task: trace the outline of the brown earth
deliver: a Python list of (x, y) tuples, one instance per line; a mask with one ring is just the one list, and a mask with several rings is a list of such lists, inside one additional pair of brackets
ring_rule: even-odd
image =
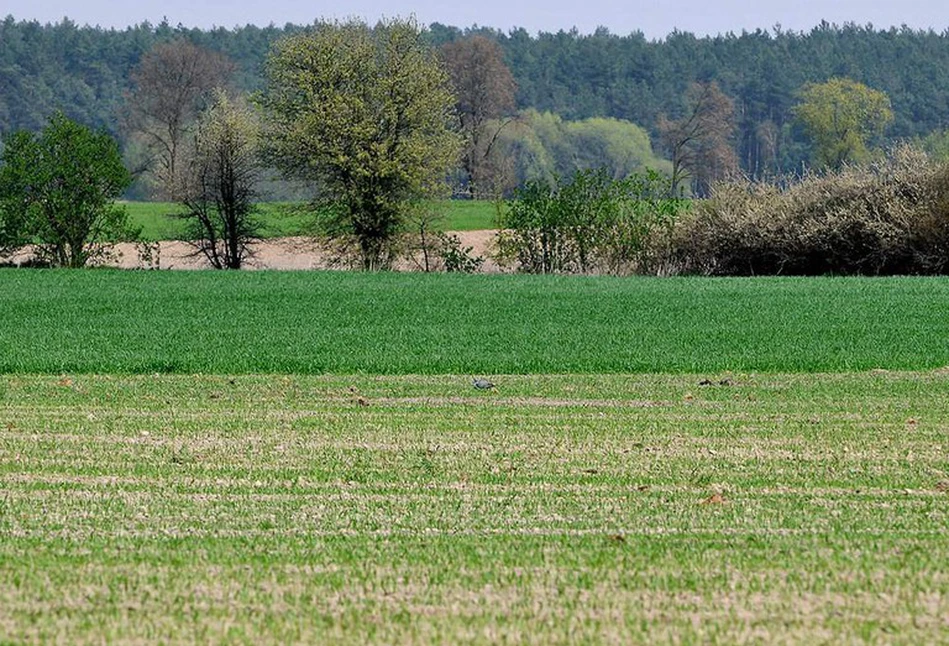
[[(247, 269), (298, 270), (345, 268), (332, 265), (330, 254), (319, 248), (311, 239), (303, 237), (287, 237), (263, 240), (252, 245), (253, 256), (245, 262)], [(183, 241), (162, 241), (158, 244), (158, 253), (153, 254), (151, 263), (141, 258), (139, 249), (134, 243), (122, 243), (115, 246), (112, 257), (97, 264), (128, 269), (152, 267), (162, 269), (205, 269), (210, 267), (203, 255), (195, 255), (195, 248)], [(485, 272), (497, 272), (501, 270), (494, 258), (495, 229), (447, 233), (458, 237), (462, 248), (472, 247), (471, 256), (482, 256), (485, 260), (481, 270)], [(18, 265), (31, 259), (31, 251), (25, 249), (8, 258), (0, 258), (0, 262)], [(400, 260), (395, 269), (408, 271), (420, 269), (420, 264), (411, 260)]]

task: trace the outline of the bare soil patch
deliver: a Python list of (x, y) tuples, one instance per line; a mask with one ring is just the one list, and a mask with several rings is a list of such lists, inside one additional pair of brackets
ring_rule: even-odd
[[(284, 237), (261, 240), (252, 245), (252, 256), (246, 263), (247, 269), (292, 270), (339, 269), (346, 268), (333, 263), (333, 256), (319, 247), (312, 239), (304, 237)], [(183, 269), (190, 270), (210, 268), (205, 256), (195, 253), (195, 248), (186, 241), (175, 240), (157, 242), (157, 253), (153, 253), (150, 264), (141, 256), (139, 247), (133, 243), (121, 243), (115, 246), (110, 257), (99, 263), (100, 265), (130, 269), (156, 268), (161, 269)], [(462, 249), (472, 247), (471, 256), (484, 258), (483, 272), (495, 273), (501, 270), (494, 258), (495, 229), (457, 232), (446, 232), (459, 238)], [(32, 249), (25, 248), (10, 256), (0, 258), (0, 263), (18, 266), (29, 263), (33, 257)], [(401, 271), (420, 270), (422, 264), (411, 259), (401, 259), (394, 268)]]

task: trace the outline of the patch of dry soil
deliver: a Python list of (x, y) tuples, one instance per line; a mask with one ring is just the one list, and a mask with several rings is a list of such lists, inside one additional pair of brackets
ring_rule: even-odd
[[(306, 237), (286, 237), (263, 240), (252, 245), (253, 256), (246, 263), (247, 269), (300, 270), (342, 268), (332, 265), (332, 257)], [(183, 241), (163, 241), (158, 243), (158, 252), (153, 256), (151, 266), (163, 269), (205, 269), (210, 267), (203, 255), (195, 255), (194, 247)], [(472, 247), (471, 255), (484, 257), (485, 261), (482, 267), (483, 272), (500, 272), (500, 268), (494, 259), (495, 229), (458, 232), (447, 232), (458, 237), (462, 248)], [(140, 257), (139, 248), (133, 243), (122, 243), (115, 246), (113, 258), (99, 264), (129, 269), (146, 268), (147, 262)], [(8, 258), (0, 260), (14, 264), (26, 262), (31, 256), (30, 250), (23, 250)], [(395, 269), (408, 271), (421, 269), (420, 263), (412, 260), (400, 260)]]

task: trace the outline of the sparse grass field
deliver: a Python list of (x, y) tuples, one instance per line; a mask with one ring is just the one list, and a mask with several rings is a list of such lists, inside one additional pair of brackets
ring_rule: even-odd
[[(185, 239), (187, 233), (184, 221), (171, 216), (181, 211), (181, 207), (173, 203), (151, 202), (125, 202), (125, 206), (132, 224), (142, 229), (142, 237), (147, 240), (170, 240)], [(439, 229), (449, 231), (464, 231), (496, 228), (496, 205), (489, 201), (457, 200), (433, 201), (431, 209), (445, 218), (436, 224)], [(269, 238), (312, 234), (314, 217), (303, 209), (299, 203), (260, 203), (258, 217), (262, 224), (262, 237)]]
[(464, 376), (131, 376), (5, 376), (0, 383), (0, 634), (14, 642), (433, 643), (567, 643), (590, 642), (935, 643), (944, 641), (949, 620), (949, 396), (949, 372), (791, 375), (497, 376), (497, 391), (477, 393)]
[[(55, 643), (808, 643), (940, 643), (949, 632), (949, 283), (944, 279), (635, 280), (485, 276), (11, 270), (0, 272), (0, 641)], [(471, 387), (471, 375), (491, 377), (499, 387), (485, 393)]]

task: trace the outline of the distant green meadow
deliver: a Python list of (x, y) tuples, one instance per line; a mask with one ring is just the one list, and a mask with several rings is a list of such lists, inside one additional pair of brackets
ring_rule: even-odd
[(565, 277), (337, 272), (133, 272), (117, 270), (59, 271), (0, 270), (0, 373), (154, 373), (421, 374), (678, 373), (727, 370), (781, 372), (856, 371), (876, 368), (914, 370), (949, 366), (949, 280), (938, 278), (760, 278), (746, 279)]
[[(183, 208), (174, 202), (122, 202), (125, 207), (132, 225), (141, 228), (143, 239), (154, 241), (183, 239), (187, 237), (187, 226), (180, 216)], [(448, 231), (464, 231), (496, 228), (497, 206), (492, 201), (474, 200), (446, 200), (432, 202), (428, 207), (434, 215), (443, 216), (434, 224), (437, 229)], [(261, 234), (263, 238), (309, 235), (314, 231), (314, 214), (307, 209), (305, 204), (285, 202), (266, 202), (258, 205), (255, 217), (261, 222)]]

